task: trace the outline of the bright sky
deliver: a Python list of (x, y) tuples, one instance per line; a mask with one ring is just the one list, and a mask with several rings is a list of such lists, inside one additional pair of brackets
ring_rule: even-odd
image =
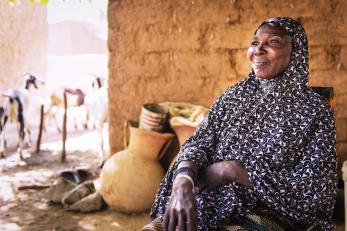
[(66, 20), (85, 21), (83, 22), (98, 23), (96, 24), (102, 23), (107, 24), (107, 6), (108, 0), (49, 0), (47, 7), (48, 11), (47, 16), (48, 23), (53, 23)]

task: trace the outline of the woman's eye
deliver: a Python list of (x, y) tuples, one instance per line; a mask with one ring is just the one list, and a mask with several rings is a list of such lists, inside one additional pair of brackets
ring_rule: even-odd
[(276, 45), (281, 43), (280, 40), (276, 39), (272, 39), (271, 41), (270, 39), (270, 44), (275, 44)]
[(256, 46), (260, 43), (257, 41), (252, 41), (251, 44), (252, 46)]

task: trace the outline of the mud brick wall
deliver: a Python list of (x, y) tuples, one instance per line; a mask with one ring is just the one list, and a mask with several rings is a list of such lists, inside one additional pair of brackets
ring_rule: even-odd
[[(0, 1), (0, 86), (0, 93), (4, 93), (10, 88), (21, 84), (22, 80), (22, 75), (27, 72), (34, 74), (42, 79), (45, 79), (46, 71), (47, 49), (47, 30), (48, 26), (47, 21), (47, 9), (45, 5), (37, 4), (30, 4), (27, 0), (23, 0), (19, 5), (11, 6), (5, 1)], [(0, 97), (0, 103), (3, 101), (2, 97)]]
[(337, 148), (340, 156), (347, 156), (347, 0), (305, 0), (301, 1), (287, 0), (281, 1), (265, 0), (261, 1), (251, 0), (110, 0), (108, 9), (109, 31), (108, 45), (109, 49), (109, 91), (110, 103), (109, 107), (110, 137), (111, 152), (114, 152), (122, 148), (123, 138), (123, 121), (127, 119), (137, 120), (143, 103), (169, 101), (183, 101), (210, 106), (215, 99), (226, 87), (244, 79), (249, 72), (251, 67), (246, 55), (252, 34), (261, 21), (273, 16), (288, 16), (299, 20), (303, 25), (308, 35), (310, 55), (310, 86), (333, 86), (335, 91), (335, 109), (337, 120)]

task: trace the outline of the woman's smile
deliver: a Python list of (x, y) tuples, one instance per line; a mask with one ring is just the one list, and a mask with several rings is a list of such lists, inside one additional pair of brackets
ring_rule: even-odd
[(270, 62), (268, 61), (254, 61), (252, 62), (253, 66), (260, 68), (258, 67), (263, 67), (267, 65), (270, 65)]

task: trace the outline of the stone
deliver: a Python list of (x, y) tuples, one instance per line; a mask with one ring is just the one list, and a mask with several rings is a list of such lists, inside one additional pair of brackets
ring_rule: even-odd
[(105, 207), (106, 205), (102, 198), (101, 194), (97, 191), (87, 196), (76, 202), (70, 206), (66, 208), (66, 210), (71, 211), (77, 211), (86, 213), (87, 212), (91, 212), (98, 211)]

